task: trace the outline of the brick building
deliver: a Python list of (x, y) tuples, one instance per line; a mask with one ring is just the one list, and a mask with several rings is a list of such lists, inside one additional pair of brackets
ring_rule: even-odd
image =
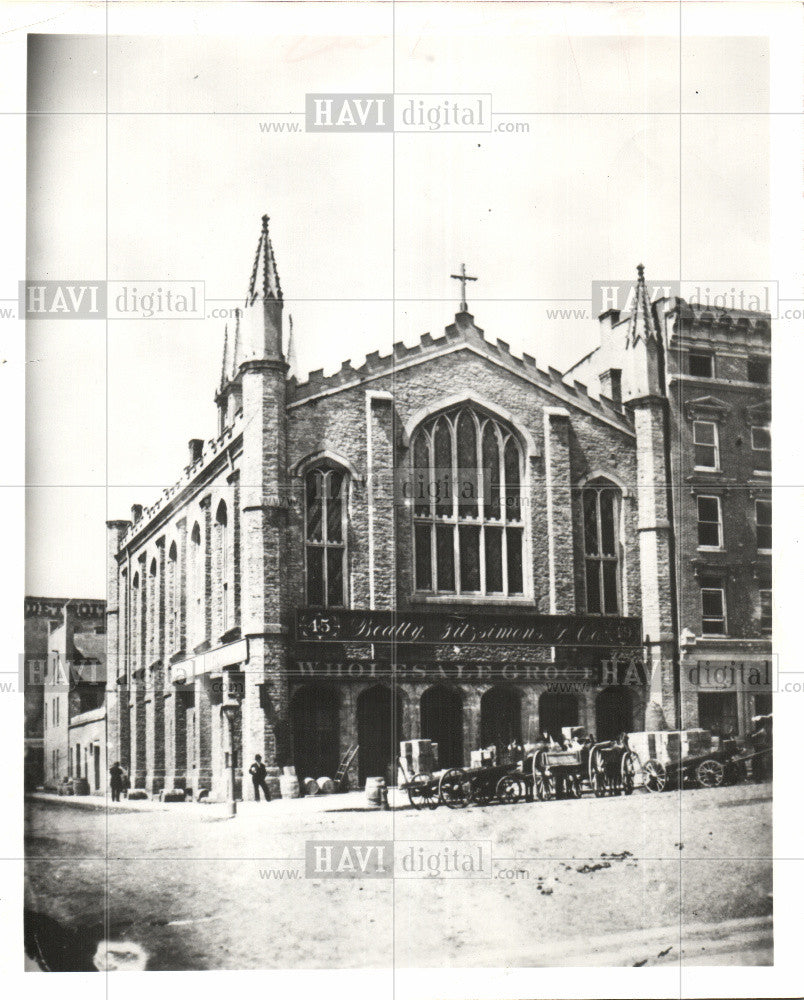
[[(601, 736), (673, 721), (676, 711), (678, 653), (669, 580), (668, 497), (661, 468), (647, 453), (662, 446), (663, 404), (647, 391), (624, 403), (590, 396), (585, 387), (485, 339), (464, 301), (441, 338), (425, 334), (414, 348), (396, 344), (391, 355), (370, 354), (358, 369), (347, 362), (331, 377), (318, 370), (301, 382), (289, 376), (283, 349), (283, 299), (265, 218), (245, 304), (226, 333), (218, 392), (219, 435), (208, 443), (193, 439), (183, 476), (149, 508), (133, 507), (131, 521), (108, 522), (108, 635), (110, 737), (136, 788), (188, 787), (217, 797), (226, 793), (226, 755), (233, 750), (238, 769), (260, 752), (271, 766), (295, 765), (300, 776), (333, 775), (344, 750), (358, 742), (355, 778), (392, 774), (398, 739), (424, 737), (438, 741), (442, 765), (464, 763), (475, 748), (581, 723)], [(655, 361), (643, 338), (633, 351), (633, 367), (647, 383)], [(644, 326), (641, 302), (631, 322)], [(234, 706), (231, 730), (222, 706)]]
[[(675, 555), (669, 565), (674, 589), (679, 641), (678, 703), (683, 726), (744, 733), (751, 727), (751, 716), (771, 712), (771, 643), (772, 621), (771, 564), (772, 535), (771, 464), (770, 314), (764, 312), (703, 306), (673, 296), (648, 303), (640, 267), (641, 325), (613, 309), (601, 315), (601, 346), (566, 372), (612, 394), (630, 408), (640, 396), (650, 395), (664, 442), (649, 450), (666, 471), (671, 514), (667, 529)], [(633, 373), (632, 359), (644, 350), (653, 358), (651, 377), (646, 385)]]
[(88, 778), (91, 790), (100, 790), (105, 787), (106, 737), (103, 719), (106, 684), (105, 602), (101, 601), (68, 601), (49, 602), (51, 607), (60, 606), (60, 616), (51, 620), (48, 629), (47, 654), (44, 664), (42, 695), (43, 721), (43, 780), (46, 787), (56, 787), (66, 778)]
[[(61, 647), (61, 633), (57, 630), (67, 622), (73, 631), (95, 630), (105, 626), (105, 602), (88, 599), (57, 599), (27, 596), (24, 602), (24, 644), (25, 772), (25, 787), (31, 789), (43, 785), (45, 778), (45, 687), (49, 663), (53, 656), (53, 650)], [(66, 763), (66, 741), (60, 751)], [(55, 747), (51, 745), (48, 749), (50, 761)], [(52, 702), (49, 707), (52, 716)]]

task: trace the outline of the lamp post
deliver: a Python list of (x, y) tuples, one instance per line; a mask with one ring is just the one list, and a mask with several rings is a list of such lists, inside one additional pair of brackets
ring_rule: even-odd
[(240, 702), (229, 693), (221, 705), (221, 713), (227, 719), (229, 736), (228, 743), (228, 750), (226, 755), (228, 764), (227, 813), (229, 817), (235, 817), (237, 810), (235, 798), (235, 775), (236, 769), (235, 746), (235, 720), (240, 708)]

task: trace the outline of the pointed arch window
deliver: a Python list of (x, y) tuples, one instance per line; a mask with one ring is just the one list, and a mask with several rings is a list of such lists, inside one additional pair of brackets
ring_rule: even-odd
[(617, 487), (607, 480), (601, 479), (589, 483), (583, 489), (582, 495), (584, 530), (586, 600), (587, 612), (591, 614), (617, 615), (621, 613), (621, 552), (620, 527), (621, 495)]
[(305, 560), (307, 605), (322, 607), (344, 607), (346, 602), (347, 548), (347, 505), (348, 481), (346, 471), (334, 465), (320, 465), (307, 471), (305, 478)]
[(524, 596), (524, 528), (521, 493), (525, 464), (520, 443), (510, 428), (497, 419), (466, 405), (434, 416), (419, 426), (412, 438), (414, 550), (415, 590), (421, 593), (484, 596)]
[(152, 559), (149, 570), (148, 583), (148, 604), (146, 624), (147, 632), (147, 644), (148, 658), (152, 663), (159, 655), (157, 638), (158, 632), (158, 620), (157, 589), (158, 571), (156, 559)]
[(180, 611), (179, 596), (179, 588), (178, 555), (176, 543), (172, 542), (168, 553), (166, 594), (167, 612), (167, 628), (168, 634), (167, 639), (168, 649), (174, 653), (179, 647), (179, 615)]
[(197, 521), (192, 528), (190, 539), (190, 588), (189, 603), (190, 631), (193, 643), (198, 645), (202, 640), (203, 603), (204, 589), (204, 557), (201, 541), (201, 530)]
[(222, 499), (217, 508), (215, 519), (218, 574), (219, 584), (220, 630), (222, 634), (227, 632), (231, 624), (231, 617), (230, 601), (231, 589), (229, 575), (229, 543), (228, 514), (226, 504)]
[(129, 657), (129, 667), (128, 674), (130, 679), (131, 674), (138, 669), (139, 665), (141, 609), (140, 604), (140, 579), (139, 572), (135, 572), (132, 581), (131, 610)]

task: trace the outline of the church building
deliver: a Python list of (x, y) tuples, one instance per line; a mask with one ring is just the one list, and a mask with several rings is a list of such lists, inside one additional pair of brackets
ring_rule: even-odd
[(598, 395), (485, 336), (467, 307), (465, 271), (459, 310), (442, 335), (368, 356), (359, 368), (347, 361), (331, 376), (315, 370), (303, 381), (290, 376), (283, 348), (284, 300), (267, 221), (264, 217), (246, 301), (226, 333), (218, 392), (219, 433), (212, 441), (190, 440), (187, 466), (150, 508), (133, 507), (131, 520), (108, 522), (108, 669), (117, 680), (107, 702), (110, 737), (135, 789), (186, 788), (218, 798), (225, 795), (231, 753), (240, 778), (258, 752), (271, 767), (295, 766), (298, 776), (334, 776), (344, 753), (357, 744), (351, 784), (379, 775), (393, 781), (400, 739), (424, 738), (437, 742), (441, 766), (469, 763), (470, 751), (580, 724), (603, 738), (646, 728), (676, 727), (680, 722), (678, 621), (671, 575), (672, 535), (666, 475), (664, 410), (651, 387), (657, 376), (655, 346), (640, 332), (653, 322), (643, 280), (622, 331), (629, 344), (629, 391)]

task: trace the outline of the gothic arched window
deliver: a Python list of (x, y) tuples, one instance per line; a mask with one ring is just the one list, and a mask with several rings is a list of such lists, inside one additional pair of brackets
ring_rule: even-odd
[(621, 603), (620, 596), (621, 585), (620, 580), (620, 492), (615, 485), (605, 479), (597, 479), (584, 486), (582, 493), (584, 532), (586, 599), (587, 612), (591, 614), (620, 614)]
[(430, 418), (418, 427), (412, 439), (415, 590), (426, 593), (495, 596), (524, 595), (524, 531), (521, 496), (524, 468), (522, 449), (515, 435), (503, 422), (466, 406)]
[(204, 559), (201, 541), (201, 530), (197, 521), (192, 528), (190, 539), (190, 569), (189, 606), (188, 615), (190, 622), (191, 645), (196, 645), (203, 640), (203, 607), (205, 574)]
[(226, 633), (230, 627), (231, 617), (229, 604), (230, 598), (229, 563), (229, 540), (227, 507), (225, 502), (221, 500), (218, 506), (215, 519), (217, 552), (216, 557), (218, 568), (220, 590), (219, 591), (221, 633)]
[(130, 646), (129, 677), (140, 665), (139, 658), (140, 646), (139, 648), (141, 619), (140, 596), (140, 580), (139, 573), (135, 571), (132, 582), (131, 609), (130, 640)]
[(152, 559), (149, 570), (148, 587), (148, 604), (146, 625), (147, 631), (147, 642), (148, 658), (152, 663), (159, 655), (158, 645), (157, 594), (158, 571), (156, 559)]
[(167, 567), (167, 584), (166, 589), (167, 645), (169, 652), (175, 652), (179, 647), (179, 615), (180, 611), (179, 598), (179, 578), (177, 552), (177, 547), (174, 541), (169, 548)]
[(346, 471), (334, 465), (318, 465), (305, 474), (305, 540), (306, 596), (308, 606), (337, 607), (346, 605), (345, 581), (347, 570), (347, 498), (348, 484)]

